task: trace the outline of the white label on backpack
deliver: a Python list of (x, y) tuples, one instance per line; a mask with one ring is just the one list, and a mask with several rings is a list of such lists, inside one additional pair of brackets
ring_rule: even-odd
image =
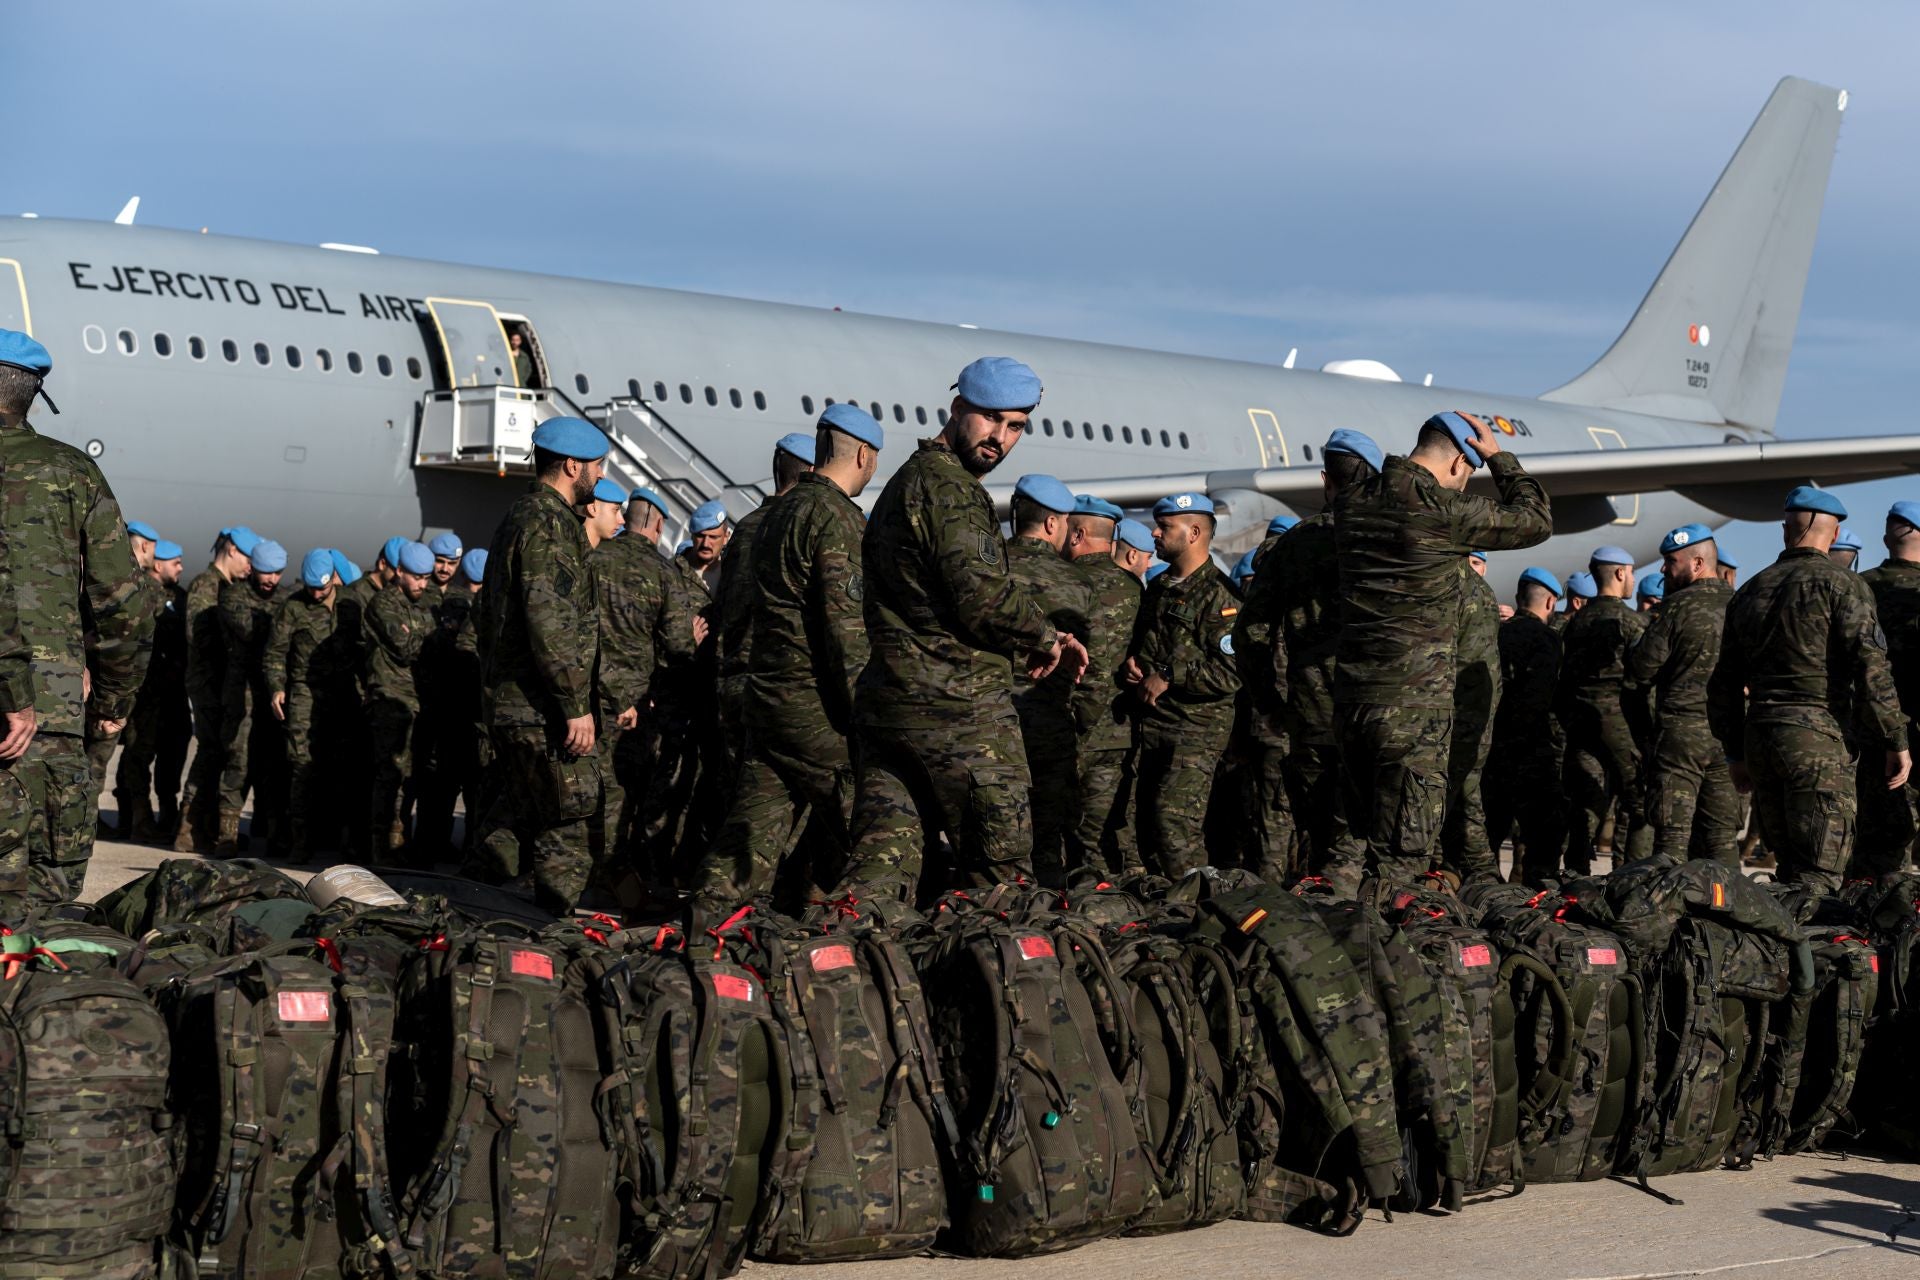
[(824, 972), (852, 967), (855, 962), (851, 946), (844, 944), (832, 944), (817, 948), (811, 954), (811, 966), (817, 972)]
[(1616, 965), (1618, 961), (1617, 949), (1613, 948), (1591, 947), (1587, 949), (1587, 959), (1589, 964), (1596, 965)]
[(282, 991), (277, 993), (277, 1010), (280, 1020), (290, 1022), (327, 1022), (331, 1020), (330, 993), (323, 991)]

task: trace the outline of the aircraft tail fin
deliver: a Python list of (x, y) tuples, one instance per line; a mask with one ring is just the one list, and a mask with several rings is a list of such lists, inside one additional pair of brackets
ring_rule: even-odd
[(1626, 328), (1597, 363), (1542, 399), (1773, 431), (1847, 94), (1806, 80), (1788, 77), (1779, 83)]

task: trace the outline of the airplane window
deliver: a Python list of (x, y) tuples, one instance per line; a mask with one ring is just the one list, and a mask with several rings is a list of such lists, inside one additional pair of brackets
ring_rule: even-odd
[(584, 373), (576, 373), (575, 382), (578, 391), (582, 394), (587, 394), (589, 387), (588, 379)]
[(1131, 428), (1123, 425), (1122, 430), (1123, 439), (1125, 443), (1132, 443), (1132, 433)]
[(347, 367), (352, 374), (358, 375), (362, 373), (364, 368), (362, 358), (358, 352), (350, 351), (347, 355)]
[(117, 333), (117, 342), (122, 353), (130, 356), (138, 353), (138, 341), (136, 336), (131, 330), (123, 329)]
[(381, 354), (376, 357), (376, 366), (380, 374), (385, 377), (390, 377), (393, 373), (393, 365), (389, 356)]
[(705, 401), (711, 406), (717, 406), (718, 398), (716, 391), (712, 386), (707, 386), (703, 388)]
[(423, 371), (421, 363), (417, 357), (408, 357), (406, 364), (410, 379), (418, 380), (422, 377)]
[(767, 407), (767, 402), (765, 394), (757, 390), (753, 392), (753, 400), (757, 410), (764, 411)]
[(883, 408), (879, 402), (871, 402), (870, 407), (872, 415), (876, 421), (884, 421), (885, 415)]
[(919, 424), (925, 426), (928, 420), (927, 413), (923, 406), (916, 406), (915, 411), (916, 419)]
[(263, 366), (271, 365), (271, 350), (265, 342), (255, 342), (253, 350), (257, 363)]
[(949, 416), (946, 408), (940, 408), (936, 410), (936, 416), (939, 424), (943, 427), (948, 423)]
[[(1054, 436), (1054, 428), (1050, 419), (1044, 419), (1042, 425), (1043, 431), (1045, 436), (1050, 437)], [(1027, 433), (1031, 434), (1032, 428), (1032, 424), (1030, 419), (1026, 425)]]
[[(1186, 449), (1190, 448), (1189, 439), (1187, 432), (1180, 432), (1178, 436), (1181, 449)], [(1310, 447), (1307, 457), (1311, 457)]]
[(893, 412), (894, 418), (897, 423), (905, 423), (905, 413), (903, 407), (897, 403), (893, 407)]
[(732, 407), (738, 409), (743, 408), (743, 399), (740, 393), (737, 389), (729, 389), (729, 400)]
[(239, 354), (237, 344), (231, 339), (222, 340), (221, 348), (224, 359), (230, 363), (238, 362)]
[(1104, 442), (1112, 442), (1114, 438), (1113, 430), (1110, 425), (1102, 424), (1102, 434)]
[(90, 324), (83, 327), (82, 337), (84, 346), (89, 353), (96, 354), (102, 354), (106, 350), (107, 342), (104, 330), (97, 325)]
[(172, 345), (170, 337), (162, 332), (155, 332), (152, 337), (153, 350), (157, 356), (164, 358), (170, 357), (172, 353)]
[(1153, 442), (1153, 435), (1152, 430), (1143, 428), (1141, 432), (1141, 442), (1144, 447), (1150, 447)]
[(324, 348), (316, 348), (315, 355), (316, 363), (322, 372), (331, 372), (334, 364), (333, 358), (329, 350)]
[(643, 392), (640, 382), (636, 379), (629, 379), (628, 384), (629, 395), (635, 399), (639, 399), (643, 398)]
[(297, 346), (289, 345), (286, 349), (286, 361), (289, 367), (297, 369), (301, 366), (301, 354)]
[(830, 407), (837, 402), (831, 397), (827, 397), (824, 401), (825, 406)]
[(679, 384), (679, 395), (683, 403), (691, 404), (693, 401), (693, 395), (689, 384)]
[(195, 360), (204, 360), (206, 356), (206, 346), (204, 340), (196, 335), (188, 338), (188, 354)]
[(1162, 447), (1171, 448), (1171, 439), (1168, 431), (1162, 429), (1159, 434)]
[(814, 415), (814, 403), (810, 395), (804, 395), (800, 398), (804, 414), (810, 417)]
[[(1313, 450), (1311, 445), (1305, 445), (1302, 447), (1303, 459), (1310, 462), (1313, 456)], [(1186, 447), (1186, 439), (1185, 432), (1181, 434), (1182, 448)]]
[(654, 400), (659, 401), (665, 401), (669, 395), (665, 383), (656, 381), (653, 385), (654, 389)]

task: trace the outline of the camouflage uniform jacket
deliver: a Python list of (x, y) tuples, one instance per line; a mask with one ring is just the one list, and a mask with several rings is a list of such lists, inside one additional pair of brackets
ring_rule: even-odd
[(1506, 744), (1519, 743), (1555, 744), (1561, 740), (1554, 709), (1561, 655), (1561, 637), (1549, 624), (1522, 610), (1500, 625), (1497, 635), (1500, 666), (1500, 690), (1494, 725), (1494, 742)]
[(1626, 691), (1628, 653), (1646, 631), (1649, 616), (1636, 612), (1626, 600), (1600, 595), (1588, 603), (1563, 631), (1558, 703), (1564, 717), (1569, 708), (1583, 708), (1605, 715), (1619, 714), (1629, 696)]
[(1258, 560), (1248, 608), (1275, 616), (1274, 650), (1276, 659), (1285, 663), (1286, 727), (1294, 742), (1326, 745), (1333, 741), (1334, 684), (1341, 633), (1340, 574), (1332, 512), (1324, 511), (1304, 521), (1285, 534)]
[(592, 712), (598, 651), (598, 613), (585, 533), (573, 508), (548, 486), (535, 481), (510, 509), (491, 541), (487, 571), (474, 614), (489, 725), (547, 725), (554, 727)]
[(1499, 653), (1500, 605), (1491, 587), (1472, 567), (1462, 564), (1463, 589), (1456, 644), (1455, 720), (1457, 733), (1484, 727), (1491, 722), (1499, 701), (1501, 673)]
[(1677, 718), (1704, 720), (1707, 712), (1707, 684), (1718, 661), (1726, 614), (1735, 592), (1716, 576), (1668, 591), (1663, 609), (1651, 615), (1651, 620), (1627, 656), (1626, 674), (1631, 683), (1655, 692), (1657, 712), (1662, 719)]
[(706, 640), (687, 650), (691, 659), (663, 673), (655, 692), (655, 702), (673, 704), (685, 711), (694, 711), (711, 703), (717, 690), (718, 638), (714, 630), (715, 608), (711, 583), (707, 573), (695, 565), (687, 553), (677, 554), (669, 564), (668, 578), (672, 593), (669, 598), (670, 628), (686, 636), (691, 647), (693, 619), (704, 616), (710, 626)]
[(1511, 453), (1500, 452), (1486, 463), (1500, 497), (1493, 499), (1446, 489), (1420, 463), (1390, 455), (1381, 473), (1342, 491), (1334, 503), (1334, 542), (1340, 570), (1341, 628), (1335, 683), (1336, 702), (1451, 711), (1454, 697), (1456, 640), (1464, 558), (1472, 549), (1509, 550), (1534, 546), (1551, 535), (1551, 515), (1546, 493)]
[[(30, 707), (33, 702), (31, 654), (21, 632), (7, 557), (5, 537), (0, 535), (0, 713), (14, 713)], [(4, 490), (4, 479), (0, 477), (0, 490)]]
[(1284, 536), (1283, 532), (1266, 537), (1254, 553), (1253, 572), (1233, 627), (1233, 646), (1242, 682), (1241, 700), (1247, 715), (1247, 728), (1264, 741), (1279, 745), (1285, 741), (1287, 689), (1284, 632), (1280, 617), (1279, 594), (1263, 583), (1263, 567), (1272, 564), (1272, 556)]
[(264, 661), (275, 605), (272, 597), (263, 597), (254, 588), (249, 576), (223, 584), (220, 594), (219, 618), (227, 655), (224, 705), (243, 714), (250, 703), (250, 696), (264, 688)]
[(1859, 575), (1874, 597), (1878, 620), (1884, 637), (1893, 679), (1903, 712), (1909, 720), (1920, 720), (1920, 563), (1890, 558), (1880, 565)]
[(1229, 581), (1209, 557), (1189, 577), (1176, 581), (1170, 569), (1148, 585), (1139, 614), (1132, 654), (1145, 672), (1159, 671), (1170, 684), (1154, 706), (1140, 709), (1142, 735), (1177, 738), (1193, 728), (1214, 731), (1221, 746), (1232, 726), (1240, 678), (1234, 656), (1232, 630), (1240, 602)]
[(778, 495), (750, 512), (735, 524), (723, 552), (715, 595), (714, 628), (717, 633), (718, 673), (721, 679), (745, 675), (749, 669), (755, 608), (759, 604), (752, 558), (755, 539), (771, 509), (789, 495)]
[(1022, 650), (1051, 650), (1057, 636), (1038, 601), (1009, 574), (1003, 538), (989, 495), (940, 438), (924, 440), (887, 483), (874, 508), (863, 539), (865, 615), (872, 654), (858, 684), (859, 716), (864, 723), (891, 728), (937, 727), (1011, 711), (1009, 660)]
[(1744, 731), (1748, 722), (1798, 724), (1849, 735), (1862, 749), (1904, 750), (1907, 736), (1869, 589), (1854, 574), (1833, 564), (1824, 553), (1812, 548), (1791, 548), (1737, 591), (1728, 612), (1720, 655), (1707, 689), (1710, 727), (1732, 760), (1744, 759)]
[(1087, 612), (1089, 665), (1079, 684), (1073, 687), (1071, 706), (1083, 749), (1123, 749), (1131, 744), (1135, 700), (1122, 688), (1120, 674), (1129, 652), (1143, 596), (1141, 582), (1106, 553), (1085, 556), (1071, 563), (1085, 578), (1089, 604)]
[[(88, 712), (102, 719), (125, 719), (143, 678), (152, 615), (143, 607), (121, 511), (98, 466), (78, 449), (43, 436), (26, 424), (0, 430), (0, 529), (4, 534), (17, 634), (31, 654), (33, 694), (39, 733), (83, 736)], [(92, 673), (91, 702), (84, 697), (83, 671)]]
[(435, 626), (424, 592), (420, 601), (409, 600), (402, 586), (396, 580), (376, 594), (363, 619), (367, 645), (365, 676), (367, 698), (401, 704), (416, 711), (420, 705), (413, 668)]
[(343, 685), (351, 687), (354, 672), (340, 663), (340, 647), (335, 640), (337, 618), (333, 602), (322, 604), (305, 588), (281, 601), (274, 611), (263, 663), (265, 684), (268, 694), (283, 693), (295, 688), (313, 689), (325, 694), (338, 693)]
[(226, 663), (226, 645), (219, 612), (220, 593), (227, 580), (211, 566), (192, 579), (186, 594), (187, 683), (190, 696), (198, 703), (217, 705), (224, 691)]
[(167, 586), (149, 576), (150, 590), (158, 600), (149, 665), (143, 688), (164, 690), (173, 696), (183, 696), (187, 666), (187, 599), (185, 591), (177, 586)]
[[(1018, 535), (1008, 542), (1006, 552), (1009, 575), (1029, 589), (1056, 630), (1073, 634), (1084, 643), (1089, 633), (1090, 593), (1084, 576), (1056, 549), (1042, 539)], [(1028, 678), (1023, 664), (1017, 657), (1011, 664), (1015, 702), (1066, 712), (1075, 686), (1073, 681), (1056, 672), (1037, 683)]]
[(819, 717), (845, 737), (853, 732), (854, 687), (868, 660), (869, 648), (863, 615), (864, 584), (862, 550), (865, 522), (859, 508), (830, 478), (806, 472), (758, 528), (751, 570), (755, 580), (754, 638), (750, 649), (749, 716), (778, 707), (782, 717)]
[(600, 621), (601, 666), (600, 675), (603, 708), (615, 716), (629, 708), (645, 708), (658, 665), (676, 655), (683, 660), (692, 656), (692, 639), (689, 631), (676, 654), (662, 647), (670, 625), (670, 565), (658, 554), (654, 543), (646, 537), (629, 534), (602, 542), (589, 556), (593, 564)]

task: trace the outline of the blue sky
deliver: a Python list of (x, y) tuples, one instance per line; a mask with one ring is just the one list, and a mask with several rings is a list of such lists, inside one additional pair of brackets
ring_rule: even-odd
[[(10, 12), (11, 90), (36, 141), (12, 166), (0, 211), (106, 218), (139, 193), (142, 221), (308, 243), (343, 240), (413, 255), (720, 292), (1277, 362), (1296, 345), (1303, 365), (1364, 355), (1459, 388), (1539, 393), (1585, 368), (1623, 325), (1778, 77), (1795, 73), (1851, 92), (1780, 421), (1785, 436), (1907, 431), (1904, 392), (1920, 341), (1920, 250), (1913, 241), (1920, 155), (1920, 6), (1621, 3), (1579, 19), (1540, 3), (1375, 4), (879, 3), (866, 0), (688, 5), (333, 0), (325, 5), (93, 2)], [(1878, 513), (1919, 480), (1846, 489), (1877, 559)], [(1756, 568), (1776, 547), (1771, 527), (1738, 526), (1722, 539)]]

